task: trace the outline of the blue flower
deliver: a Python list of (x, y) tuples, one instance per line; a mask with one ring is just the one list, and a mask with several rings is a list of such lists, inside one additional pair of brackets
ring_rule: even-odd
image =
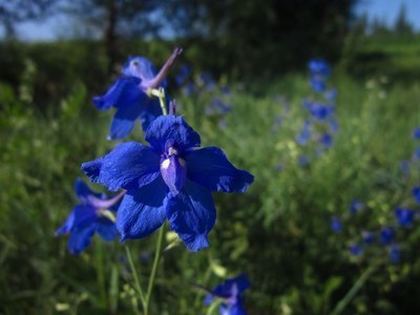
[(359, 256), (363, 254), (363, 249), (359, 244), (353, 243), (349, 245), (349, 251), (352, 256)]
[(395, 238), (395, 232), (393, 228), (389, 227), (384, 227), (380, 232), (380, 240), (383, 245), (388, 245), (392, 243), (390, 242), (393, 242)]
[(417, 127), (413, 130), (412, 135), (415, 140), (419, 140), (420, 138), (420, 127)]
[(330, 65), (329, 65), (325, 59), (318, 58), (320, 59), (311, 59), (308, 63), (308, 68), (312, 76), (313, 75), (323, 75), (321, 76), (327, 77), (330, 75), (331, 71)]
[(77, 179), (75, 183), (75, 188), (76, 194), (79, 200), (79, 204), (75, 206), (63, 225), (56, 230), (56, 235), (70, 234), (68, 242), (68, 248), (71, 253), (77, 255), (89, 246), (92, 237), (96, 231), (104, 240), (109, 241), (113, 240), (117, 235), (117, 231), (114, 223), (110, 218), (107, 212), (111, 211), (115, 211), (117, 205), (123, 194), (119, 194), (110, 199), (104, 199), (107, 197), (91, 191), (87, 185), (81, 180)]
[(341, 233), (342, 229), (343, 228), (342, 223), (340, 218), (336, 216), (333, 216), (331, 219), (330, 226), (331, 230), (336, 234)]
[(215, 287), (205, 298), (205, 304), (209, 306), (215, 298), (219, 298), (223, 300), (220, 306), (219, 313), (221, 315), (246, 315), (246, 311), (244, 306), (243, 299), (242, 295), (245, 290), (249, 288), (250, 284), (248, 278), (244, 273), (234, 278), (228, 279), (224, 282)]
[(159, 72), (158, 74), (156, 69), (152, 63), (146, 58), (137, 56), (129, 58), (122, 69), (122, 74), (113, 84), (104, 95), (94, 97), (93, 102), (99, 110), (107, 110), (114, 106), (116, 109), (110, 128), (109, 139), (119, 139), (128, 136), (134, 128), (136, 120), (140, 119), (143, 129), (146, 130), (150, 123), (158, 116), (162, 114), (158, 99), (147, 96), (147, 90), (151, 88), (165, 87), (166, 83), (165, 78), (170, 68), (181, 51), (180, 49), (175, 49), (173, 53)]
[(310, 139), (311, 137), (311, 125), (310, 123), (305, 121), (304, 125), (297, 136), (296, 137), (296, 142), (300, 145), (306, 145)]
[(322, 134), (319, 141), (323, 147), (324, 146), (325, 148), (329, 148), (331, 147), (333, 143), (333, 139), (331, 135), (329, 133), (326, 133)]
[(413, 157), (415, 160), (420, 160), (420, 147), (417, 147), (414, 152)]
[(326, 83), (324, 79), (318, 76), (313, 76), (315, 77), (310, 78), (309, 82), (312, 89), (316, 92), (320, 93), (325, 91), (326, 89)]
[(397, 208), (395, 211), (395, 216), (399, 225), (406, 228), (409, 227), (411, 227), (415, 217), (415, 213), (413, 210), (405, 208)]
[(399, 246), (397, 245), (392, 245), (389, 250), (389, 258), (392, 264), (397, 264), (400, 262), (401, 258), (401, 251)]
[(310, 113), (314, 118), (318, 120), (323, 121), (329, 118), (333, 115), (334, 111), (334, 106), (330, 105), (325, 105), (320, 103), (310, 102), (311, 103), (307, 103), (307, 107)]
[(349, 209), (349, 212), (354, 215), (355, 214), (356, 214), (361, 210), (364, 208), (364, 204), (359, 200), (355, 199), (351, 202)]
[(415, 186), (417, 187), (413, 187), (412, 191), (412, 195), (417, 203), (420, 204), (420, 186)]
[(373, 233), (369, 231), (363, 231), (362, 234), (362, 238), (364, 243), (368, 245), (372, 244), (375, 240), (375, 237)]
[(145, 138), (151, 147), (135, 142), (130, 142), (119, 144), (108, 154), (96, 160), (81, 164), (82, 168), (92, 181), (106, 186), (112, 191), (123, 189), (127, 190), (118, 212), (116, 222), (117, 228), (122, 236), (122, 240), (142, 238), (150, 234), (161, 226), (167, 218), (171, 229), (177, 233), (189, 250), (197, 251), (208, 246), (208, 234), (215, 223), (216, 215), (211, 191), (228, 192), (245, 192), (254, 179), (250, 173), (236, 168), (229, 162), (222, 150), (216, 147), (208, 147), (200, 148), (200, 136), (180, 117), (169, 115), (159, 117), (152, 122), (145, 134)]

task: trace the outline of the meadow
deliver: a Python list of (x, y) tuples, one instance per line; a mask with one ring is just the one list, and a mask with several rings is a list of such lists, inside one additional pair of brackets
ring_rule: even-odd
[[(410, 226), (400, 227), (394, 213), (398, 206), (420, 211), (420, 205), (412, 198), (412, 188), (420, 183), (420, 159), (414, 151), (420, 147), (420, 141), (413, 138), (413, 130), (420, 125), (420, 82), (417, 78), (418, 47), (409, 50), (390, 42), (389, 46), (364, 45), (362, 55), (380, 49), (392, 64), (378, 66), (375, 62), (362, 66), (358, 58), (344, 59), (336, 64), (328, 84), (337, 90), (334, 113), (337, 126), (331, 145), (320, 153), (318, 140), (301, 146), (296, 139), (309, 115), (303, 101), (316, 96), (308, 85), (308, 71), (289, 73), (265, 83), (232, 81), (222, 77), (209, 88), (194, 71), (189, 80), (195, 81), (196, 91), (170, 87), (168, 92), (177, 99), (179, 113), (200, 133), (203, 145), (215, 145), (223, 148), (231, 161), (255, 175), (255, 181), (246, 194), (213, 194), (216, 201), (217, 223), (210, 234), (210, 248), (191, 254), (180, 244), (164, 252), (151, 307), (151, 314), (210, 314), (203, 304), (205, 293), (200, 287), (211, 288), (225, 278), (246, 272), (252, 285), (245, 295), (245, 303), (249, 314), (303, 314), (415, 314), (420, 308), (419, 294), (420, 264), (417, 252), (420, 245), (420, 231), (415, 218)], [(130, 283), (131, 276), (123, 246), (117, 241), (105, 244), (97, 236), (90, 247), (79, 256), (69, 255), (65, 238), (57, 238), (53, 235), (76, 202), (72, 184), (77, 177), (86, 178), (79, 169), (82, 162), (91, 160), (112, 149), (114, 143), (105, 140), (112, 112), (98, 112), (91, 103), (91, 97), (100, 90), (91, 91), (83, 82), (68, 83), (61, 99), (45, 105), (38, 97), (34, 105), (34, 86), (37, 78), (46, 74), (30, 59), (25, 65), (16, 90), (5, 83), (0, 84), (0, 131), (1, 143), (0, 168), (0, 314), (132, 314), (133, 293)], [(380, 243), (378, 233), (373, 244), (363, 244), (360, 252), (353, 251), (366, 231), (378, 231), (389, 226), (396, 227), (395, 245), (399, 248), (398, 260), (390, 256), (392, 247)], [(149, 274), (154, 242), (157, 235), (131, 242), (140, 274)], [(143, 142), (143, 133), (138, 125), (129, 139)], [(361, 205), (356, 211), (349, 210), (356, 199)], [(362, 74), (357, 69), (366, 69), (370, 65), (376, 70)], [(341, 228), (332, 227), (333, 218), (339, 218)], [(413, 73), (409, 80), (399, 80), (407, 72)], [(174, 237), (169, 232), (165, 237), (167, 245)], [(104, 187), (91, 185), (100, 191)]]

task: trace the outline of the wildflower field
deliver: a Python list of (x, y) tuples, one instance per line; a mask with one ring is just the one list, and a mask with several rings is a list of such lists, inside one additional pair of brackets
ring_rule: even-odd
[(266, 69), (258, 63), (262, 73), (241, 77), (235, 67), (224, 73), (224, 54), (212, 54), (182, 43), (124, 42), (125, 56), (112, 71), (106, 72), (106, 57), (96, 42), (78, 41), (34, 44), (0, 43), (0, 315), (76, 314), (195, 315), (322, 315), (419, 314), (420, 254), (420, 47), (418, 38), (379, 37), (355, 41), (349, 36), (340, 57), (330, 61), (318, 52), (292, 69)]

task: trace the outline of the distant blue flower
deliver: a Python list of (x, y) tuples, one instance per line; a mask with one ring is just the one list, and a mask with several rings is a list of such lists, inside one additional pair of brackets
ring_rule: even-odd
[(119, 139), (128, 136), (134, 128), (136, 120), (139, 118), (145, 131), (150, 123), (158, 116), (162, 114), (159, 102), (155, 97), (149, 97), (146, 92), (150, 88), (166, 87), (166, 83), (165, 78), (169, 69), (182, 50), (176, 49), (162, 68), (158, 74), (154, 66), (147, 58), (138, 56), (129, 58), (122, 69), (122, 74), (113, 84), (104, 95), (94, 97), (93, 102), (98, 109), (105, 110), (115, 107), (116, 111), (110, 128), (109, 139)]
[(311, 87), (315, 92), (320, 93), (325, 91), (326, 89), (326, 83), (323, 78), (317, 76), (313, 76), (309, 81)]
[(335, 100), (337, 96), (337, 90), (335, 89), (329, 89), (331, 90), (327, 90), (324, 95), (325, 97), (328, 101), (333, 101), (331, 102), (335, 101)]
[(353, 243), (349, 245), (349, 251), (352, 256), (358, 256), (362, 255), (363, 251), (363, 249), (359, 244)]
[(414, 152), (413, 157), (415, 160), (420, 160), (420, 147), (417, 147)]
[(399, 225), (406, 228), (412, 226), (415, 217), (415, 213), (413, 210), (405, 208), (397, 208), (395, 211), (395, 216)]
[(338, 131), (339, 127), (338, 122), (334, 119), (330, 119), (328, 122), (328, 124), (330, 132), (335, 133)]
[(330, 66), (325, 59), (318, 58), (320, 59), (313, 58), (315, 59), (311, 59), (308, 64), (308, 68), (312, 76), (313, 75), (321, 75), (326, 77), (330, 75), (331, 71), (331, 70)]
[(88, 162), (82, 164), (82, 168), (92, 181), (106, 186), (112, 191), (123, 189), (127, 190), (117, 215), (116, 225), (122, 236), (122, 240), (142, 238), (150, 234), (161, 226), (167, 219), (172, 230), (176, 232), (190, 251), (197, 251), (208, 246), (208, 235), (215, 222), (216, 214), (211, 191), (230, 192), (245, 192), (254, 179), (250, 173), (236, 168), (229, 162), (222, 150), (216, 147), (208, 147), (200, 148), (200, 136), (180, 117), (169, 115), (159, 117), (152, 122), (145, 134), (145, 138), (151, 147), (135, 142), (130, 142), (119, 144), (108, 154), (96, 160)]
[(70, 234), (68, 242), (68, 249), (73, 254), (78, 254), (88, 247), (95, 232), (97, 232), (104, 240), (109, 241), (113, 240), (117, 235), (117, 231), (114, 222), (106, 215), (106, 211), (115, 211), (117, 205), (122, 195), (119, 194), (110, 199), (105, 199), (106, 196), (91, 191), (87, 185), (82, 180), (78, 179), (75, 183), (75, 188), (76, 194), (79, 200), (79, 204), (75, 206), (63, 225), (56, 230), (56, 235)]
[(419, 140), (420, 138), (420, 127), (416, 127), (413, 131), (412, 135), (414, 139)]
[(420, 204), (420, 186), (415, 186), (417, 187), (413, 187), (412, 191), (412, 195), (418, 204)]
[(355, 199), (351, 202), (349, 209), (349, 212), (354, 215), (355, 214), (356, 214), (361, 210), (364, 208), (364, 204), (359, 200)]
[(336, 216), (333, 216), (331, 219), (330, 226), (331, 230), (335, 233), (337, 234), (342, 232), (343, 226), (342, 227), (342, 222), (340, 218)]
[(246, 312), (243, 301), (243, 292), (250, 287), (249, 281), (246, 275), (242, 274), (234, 278), (229, 279), (215, 287), (206, 297), (204, 303), (207, 305), (211, 304), (215, 298), (219, 298), (223, 300), (220, 306), (219, 311), (219, 315), (246, 315)]
[(399, 246), (397, 245), (392, 245), (389, 250), (389, 258), (392, 264), (397, 264), (400, 262), (401, 258), (401, 251)]
[(323, 121), (329, 118), (333, 115), (334, 111), (334, 106), (330, 105), (321, 104), (321, 103), (310, 102), (307, 106), (311, 114), (315, 119)]
[(364, 243), (368, 245), (372, 244), (375, 240), (375, 237), (373, 233), (369, 231), (363, 231), (362, 234), (362, 238)]
[(177, 86), (181, 86), (187, 81), (190, 76), (192, 72), (192, 68), (190, 66), (186, 65), (182, 65), (179, 69), (177, 75), (176, 73), (175, 79)]
[(384, 227), (380, 232), (380, 240), (383, 245), (388, 245), (392, 243), (394, 241), (395, 237), (395, 232), (393, 228), (389, 227)]
[(324, 133), (323, 135), (322, 133), (320, 140), (319, 139), (320, 144), (324, 146), (325, 148), (329, 148), (331, 147), (333, 143), (333, 139), (331, 135), (328, 133)]
[(300, 145), (306, 145), (309, 141), (311, 137), (311, 125), (309, 122), (305, 122), (304, 125), (296, 137), (296, 142)]
[(207, 108), (206, 109), (206, 115), (210, 115), (208, 116), (215, 115), (222, 115), (226, 114), (231, 111), (231, 106), (219, 98), (215, 97), (217, 98), (213, 98), (211, 102)]

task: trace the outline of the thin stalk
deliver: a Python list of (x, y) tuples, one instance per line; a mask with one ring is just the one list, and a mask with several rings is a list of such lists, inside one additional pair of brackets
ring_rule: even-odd
[(100, 292), (100, 294), (101, 304), (106, 307), (107, 301), (106, 286), (105, 279), (104, 274), (105, 276), (104, 263), (103, 248), (101, 243), (99, 242), (98, 241), (96, 248), (96, 255), (97, 279), (98, 285)]
[(143, 291), (141, 286), (140, 283), (138, 275), (134, 265), (130, 249), (129, 248), (126, 244), (124, 247), (125, 247), (126, 254), (130, 267), (134, 282), (134, 285), (137, 292), (139, 296), (141, 302), (143, 306), (143, 309), (145, 306), (145, 299)]
[(330, 315), (338, 315), (342, 313), (342, 312), (347, 306), (367, 281), (372, 273), (377, 269), (378, 265), (379, 264), (372, 264), (359, 278), (354, 284), (352, 287), (343, 298), (339, 301), (334, 309), (331, 313)]
[(148, 285), (144, 306), (144, 315), (148, 315), (149, 314), (149, 310), (150, 300), (153, 290), (155, 283), (158, 267), (162, 253), (163, 241), (165, 232), (165, 228), (166, 227), (162, 226), (159, 231), (158, 236), (153, 264), (152, 269), (149, 280)]

